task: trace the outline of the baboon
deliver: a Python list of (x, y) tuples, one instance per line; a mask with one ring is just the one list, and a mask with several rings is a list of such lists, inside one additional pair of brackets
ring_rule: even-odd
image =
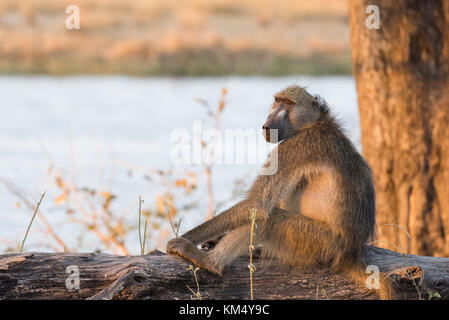
[[(349, 273), (355, 278), (354, 274), (361, 278), (364, 270), (361, 263), (364, 245), (373, 238), (375, 226), (375, 195), (371, 171), (368, 165), (344, 133), (337, 121), (330, 113), (328, 106), (324, 100), (310, 94), (303, 88), (294, 84), (277, 93), (263, 128), (267, 142), (272, 142), (270, 131), (277, 130), (279, 144), (277, 145), (278, 171), (271, 175), (259, 175), (248, 191), (245, 199), (220, 214), (182, 235), (169, 241), (167, 245), (167, 252), (176, 254), (211, 272), (221, 275), (224, 267), (240, 256), (248, 252), (249, 242), (249, 213), (252, 208), (257, 209), (257, 229), (255, 237), (256, 244), (261, 246), (262, 257), (273, 257), (286, 264), (302, 268), (316, 266), (326, 266)], [(219, 236), (223, 236), (211, 251), (203, 251), (197, 248), (198, 244)]]

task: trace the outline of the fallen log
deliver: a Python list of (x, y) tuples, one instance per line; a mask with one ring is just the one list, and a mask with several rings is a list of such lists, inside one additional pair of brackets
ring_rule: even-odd
[[(102, 253), (40, 253), (8, 254), (0, 255), (0, 299), (199, 299), (249, 299), (249, 280), (248, 257), (241, 257), (232, 265), (224, 270), (223, 278), (202, 270), (195, 272), (188, 270), (189, 263), (181, 258), (156, 251), (142, 256), (119, 256)], [(255, 299), (377, 299), (375, 293), (364, 287), (355, 285), (342, 274), (325, 269), (297, 270), (282, 266), (273, 261), (254, 272), (253, 290)], [(364, 261), (368, 265), (376, 265), (383, 272), (394, 278), (397, 284), (396, 289), (399, 299), (426, 299), (440, 297), (447, 300), (449, 296), (449, 259), (411, 255), (404, 255), (376, 247), (366, 246)], [(258, 267), (258, 256), (253, 261)]]

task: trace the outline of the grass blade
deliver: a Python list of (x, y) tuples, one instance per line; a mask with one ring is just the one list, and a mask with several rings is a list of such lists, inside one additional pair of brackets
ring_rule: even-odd
[(41, 196), (40, 200), (39, 200), (35, 209), (31, 220), (28, 226), (23, 240), (22, 241), (20, 252), (21, 253), (23, 252), (24, 246), (26, 240), (32, 224), (38, 211), (40, 205), (46, 193), (45, 191)]

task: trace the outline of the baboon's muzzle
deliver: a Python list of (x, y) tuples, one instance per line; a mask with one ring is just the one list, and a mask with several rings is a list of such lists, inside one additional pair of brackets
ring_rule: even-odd
[(262, 126), (264, 136), (266, 141), (270, 143), (277, 143), (279, 140), (279, 129), (276, 127), (271, 127), (267, 125), (267, 123)]

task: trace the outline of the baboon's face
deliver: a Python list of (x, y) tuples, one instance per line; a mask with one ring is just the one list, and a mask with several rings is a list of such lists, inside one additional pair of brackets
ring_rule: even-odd
[[(319, 111), (311, 105), (301, 105), (289, 99), (281, 98), (275, 96), (275, 99), (270, 110), (266, 123), (263, 126), (264, 135), (267, 142), (275, 143), (289, 138), (295, 134), (300, 129), (312, 123), (318, 119), (319, 115)], [(277, 130), (277, 140), (276, 137), (275, 130)]]

